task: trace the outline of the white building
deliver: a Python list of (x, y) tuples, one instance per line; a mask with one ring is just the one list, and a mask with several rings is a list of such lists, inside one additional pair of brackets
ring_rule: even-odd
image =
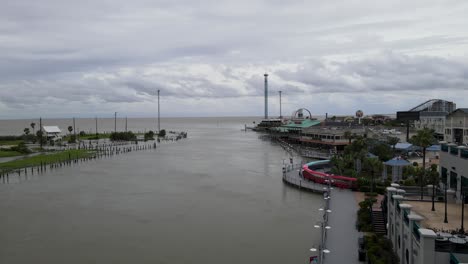
[(468, 144), (468, 108), (459, 108), (451, 113), (446, 117), (445, 126), (444, 140), (449, 143), (454, 143), (459, 145), (462, 144)]
[(440, 177), (443, 182), (446, 183), (449, 189), (456, 189), (456, 195), (457, 203), (461, 203), (462, 198), (462, 194), (461, 190), (463, 189), (468, 190), (468, 147), (462, 146), (458, 146), (454, 143), (446, 144), (445, 143), (441, 145), (440, 160)]
[[(405, 264), (457, 264), (468, 263), (468, 246), (464, 239), (457, 236), (446, 233), (435, 233), (433, 230), (422, 227), (422, 221), (427, 217), (419, 215), (412, 211), (412, 205), (407, 202), (404, 191), (395, 183), (392, 187), (388, 187), (386, 197), (387, 215), (388, 237), (392, 242), (394, 250), (400, 258), (400, 263)], [(461, 239), (463, 243), (456, 243)]]
[(410, 110), (411, 111), (419, 111), (420, 119), (414, 122), (415, 128), (419, 130), (426, 128), (433, 129), (438, 137), (442, 138), (444, 134), (444, 129), (446, 117), (449, 113), (453, 112), (457, 108), (455, 103), (439, 99), (432, 99)]
[(47, 138), (47, 140), (51, 140), (55, 141), (60, 140), (63, 138), (59, 135), (61, 135), (61, 131), (59, 127), (57, 126), (43, 126), (42, 129), (44, 133), (44, 137), (45, 135)]

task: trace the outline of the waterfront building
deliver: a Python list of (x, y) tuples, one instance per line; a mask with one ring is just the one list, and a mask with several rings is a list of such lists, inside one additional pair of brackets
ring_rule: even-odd
[(61, 131), (59, 127), (57, 126), (43, 126), (42, 128), (44, 132), (44, 136), (48, 139), (46, 140), (52, 140), (54, 141), (62, 139), (60, 135), (61, 135)]
[(458, 228), (463, 215), (460, 212), (459, 205), (453, 203), (452, 191), (448, 197), (448, 209), (449, 221), (445, 223), (442, 219), (444, 214), (444, 203), (440, 202), (436, 204), (437, 211), (431, 211), (431, 203), (427, 201), (418, 201), (413, 195), (417, 196), (417, 193), (411, 193), (411, 189), (397, 184), (392, 184), (392, 187), (388, 187), (382, 206), (385, 212), (388, 231), (388, 236), (392, 243), (394, 251), (400, 257), (400, 263), (407, 264), (441, 264), (468, 263), (468, 241), (463, 233), (458, 233)]
[(334, 124), (329, 124), (325, 123), (320, 126), (316, 126), (307, 128), (303, 130), (300, 139), (300, 141), (306, 145), (326, 147), (333, 148), (338, 151), (343, 150), (345, 146), (347, 146), (351, 139), (358, 136), (366, 137), (366, 129), (361, 126), (349, 126), (349, 124), (345, 126)]
[(416, 130), (420, 130), (426, 128), (431, 129), (435, 131), (436, 137), (442, 139), (444, 134), (445, 121), (448, 114), (452, 112), (457, 108), (455, 103), (439, 99), (433, 99), (425, 102), (417, 106), (410, 110), (414, 112), (419, 112), (419, 120), (414, 121), (414, 125)]
[(463, 194), (462, 190), (467, 189), (468, 191), (468, 147), (464, 146), (458, 146), (453, 143), (444, 143), (441, 145), (440, 160), (440, 171), (441, 181), (445, 184), (450, 188), (455, 189), (455, 194), (457, 203), (461, 203), (462, 201)]
[(459, 144), (457, 145), (463, 144), (468, 145), (468, 108), (460, 108), (447, 115), (445, 123), (444, 140), (449, 143)]

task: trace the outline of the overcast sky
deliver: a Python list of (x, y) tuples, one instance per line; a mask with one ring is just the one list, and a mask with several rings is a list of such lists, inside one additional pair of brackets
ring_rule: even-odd
[(279, 115), (278, 90), (283, 91), (283, 116), (298, 108), (307, 107), (314, 115), (333, 114), (352, 114), (359, 108), (366, 114), (387, 113), (408, 109), (428, 99), (437, 98), (453, 101), (460, 107), (468, 107), (468, 1), (440, 1), (420, 0), (402, 1), (350, 0), (346, 1), (280, 0), (261, 1), (251, 0), (159, 0), (83, 0), (77, 1), (55, 0), (0, 0), (0, 118), (64, 117), (77, 116), (85, 117), (112, 116), (115, 111), (128, 116), (154, 116), (157, 109), (156, 90), (161, 89), (162, 116), (263, 116), (263, 73), (269, 72), (270, 115)]

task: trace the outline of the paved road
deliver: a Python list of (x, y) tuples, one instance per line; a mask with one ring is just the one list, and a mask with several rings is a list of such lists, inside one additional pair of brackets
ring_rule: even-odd
[(355, 227), (358, 207), (355, 200), (354, 193), (348, 190), (343, 190), (336, 187), (332, 192), (332, 198), (330, 202), (330, 209), (333, 211), (330, 213), (328, 225), (332, 228), (328, 231), (327, 238), (327, 244), (326, 246), (331, 252), (325, 256), (325, 263), (330, 264), (337, 264), (341, 263), (352, 264), (359, 264), (358, 257), (358, 241), (359, 233)]

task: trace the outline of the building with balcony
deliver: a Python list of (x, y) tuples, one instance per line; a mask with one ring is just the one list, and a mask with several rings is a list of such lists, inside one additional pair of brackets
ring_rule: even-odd
[(449, 143), (454, 143), (459, 145), (463, 144), (468, 145), (468, 108), (460, 108), (447, 115), (445, 123), (444, 140)]
[(441, 145), (440, 160), (440, 175), (442, 183), (446, 183), (449, 189), (454, 189), (456, 197), (457, 203), (462, 203), (462, 198), (464, 193), (468, 194), (468, 147), (464, 146), (459, 146), (453, 143), (444, 143)]
[[(388, 187), (383, 204), (385, 208), (387, 225), (388, 231), (387, 230), (388, 237), (391, 241), (395, 252), (399, 256), (401, 264), (455, 264), (468, 263), (468, 241), (465, 235), (461, 234), (457, 234), (455, 227), (460, 223), (460, 212), (455, 210), (455, 204), (451, 203), (449, 208), (450, 212), (449, 216), (450, 220), (446, 223), (430, 210), (430, 203), (423, 201), (418, 201), (397, 184), (392, 184), (392, 187)], [(438, 202), (436, 212), (443, 215), (443, 202)]]
[(444, 129), (446, 117), (449, 113), (453, 112), (457, 108), (455, 103), (439, 99), (432, 99), (421, 104), (417, 106), (410, 110), (419, 112), (419, 120), (414, 121), (414, 125), (417, 130), (420, 130), (424, 128), (428, 128), (434, 130), (438, 138), (442, 139), (444, 134)]

